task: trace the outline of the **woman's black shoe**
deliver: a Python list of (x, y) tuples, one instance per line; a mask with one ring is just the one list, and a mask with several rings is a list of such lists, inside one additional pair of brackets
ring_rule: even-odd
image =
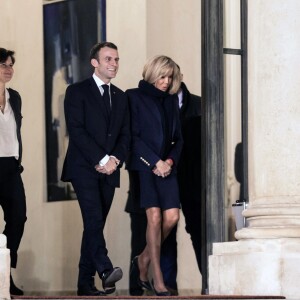
[(153, 279), (152, 282), (152, 288), (156, 296), (163, 296), (161, 297), (167, 296), (171, 296), (171, 292), (169, 290), (161, 292), (157, 292), (155, 289)]
[(11, 275), (10, 278), (10, 294), (13, 295), (20, 295), (18, 296), (24, 295), (24, 292), (15, 285), (13, 280)]
[(158, 292), (156, 291), (153, 285), (153, 289), (156, 296), (163, 296), (161, 297), (167, 296), (171, 296), (171, 292), (167, 290), (168, 291)]
[(138, 282), (139, 286), (150, 291), (152, 290), (152, 288), (149, 281), (143, 281), (139, 278), (138, 277)]
[(143, 288), (151, 291), (152, 289), (151, 285), (149, 281), (142, 281), (140, 278), (140, 272), (138, 264), (138, 256), (137, 256), (133, 258), (132, 263), (132, 267), (131, 272), (136, 272), (137, 276), (137, 282), (139, 286)]

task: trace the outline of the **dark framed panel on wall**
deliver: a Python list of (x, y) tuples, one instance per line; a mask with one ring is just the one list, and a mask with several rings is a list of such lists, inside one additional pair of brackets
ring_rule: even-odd
[(64, 101), (65, 91), (68, 85), (82, 80), (92, 75), (93, 71), (89, 61), (89, 52), (92, 46), (97, 43), (106, 39), (106, 0), (67, 0), (61, 1), (51, 0), (45, 1), (43, 6), (44, 56), (45, 104), (46, 136), (47, 185), (47, 201), (70, 200), (77, 198), (71, 185), (60, 180), (62, 168), (68, 142), (68, 133), (65, 125), (64, 110)]

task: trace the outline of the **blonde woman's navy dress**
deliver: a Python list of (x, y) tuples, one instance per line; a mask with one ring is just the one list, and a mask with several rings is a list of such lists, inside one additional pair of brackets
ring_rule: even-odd
[[(153, 85), (141, 79), (138, 88), (132, 89), (126, 91), (129, 99), (131, 122), (131, 127), (132, 141), (129, 159), (126, 166), (128, 170), (133, 170), (138, 171), (140, 182), (140, 204), (142, 208), (159, 207), (163, 210), (174, 208), (180, 208), (179, 193), (176, 172), (176, 168), (180, 155), (183, 143), (180, 126), (178, 102), (177, 94), (171, 95), (158, 89)], [(159, 160), (165, 160), (169, 158), (173, 160), (172, 173), (168, 176), (163, 178), (158, 176), (153, 173), (153, 169)]]

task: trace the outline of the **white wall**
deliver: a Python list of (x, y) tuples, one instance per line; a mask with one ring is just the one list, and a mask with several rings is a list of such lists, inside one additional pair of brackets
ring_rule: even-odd
[[(78, 262), (82, 229), (82, 222), (77, 201), (63, 201), (51, 203), (46, 202), (45, 120), (44, 105), (42, 1), (34, 0), (21, 1), (15, 0), (1, 0), (0, 21), (1, 32), (0, 47), (16, 50), (15, 76), (10, 85), (21, 93), (23, 101), (23, 123), (24, 163), (25, 171), (23, 176), (27, 197), (28, 219), (19, 253), (19, 263), (15, 278), (16, 283), (26, 291), (42, 292), (71, 291), (76, 289)], [(200, 0), (159, 0), (108, 0), (107, 5), (107, 39), (118, 45), (120, 57), (120, 71), (114, 83), (124, 89), (135, 87), (140, 79), (143, 65), (148, 57), (157, 54), (167, 54), (174, 58), (181, 67), (187, 84), (193, 93), (200, 94), (201, 71), (200, 44)], [(117, 190), (115, 199), (105, 232), (110, 256), (114, 264), (124, 268), (124, 277), (118, 285), (118, 289), (127, 289), (130, 246), (130, 234), (129, 217), (124, 211), (128, 186), (127, 172), (123, 171), (122, 175), (121, 188)], [(201, 278), (197, 268), (190, 240), (184, 229), (184, 219), (182, 218), (179, 230), (179, 275), (178, 280), (179, 288), (190, 289), (199, 292), (201, 288)], [(1, 217), (0, 228), (4, 225)]]
[(165, 54), (171, 56), (179, 65), (184, 76), (184, 80), (192, 93), (201, 95), (201, 1), (197, 0), (188, 0), (184, 1), (176, 0), (165, 0), (161, 1), (151, 0), (147, 2), (147, 56), (149, 57), (158, 54)]

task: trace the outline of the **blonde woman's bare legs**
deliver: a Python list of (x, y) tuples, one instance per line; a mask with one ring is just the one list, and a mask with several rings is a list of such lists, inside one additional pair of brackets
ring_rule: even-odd
[(165, 210), (162, 212), (163, 216), (162, 233), (162, 241), (163, 241), (167, 238), (171, 231), (177, 223), (178, 223), (180, 214), (179, 213), (179, 209), (177, 208), (170, 208), (172, 209)]
[(175, 208), (169, 209), (162, 212), (160, 208), (157, 207), (147, 208), (146, 211), (147, 219), (148, 223), (147, 227), (146, 236), (147, 244), (143, 252), (139, 255), (138, 260), (139, 267), (140, 271), (140, 279), (144, 281), (148, 281), (148, 270), (150, 262), (151, 261), (152, 272), (154, 284), (154, 287), (157, 292), (162, 292), (167, 290), (164, 284), (163, 278), (160, 266), (160, 254), (161, 244), (164, 239), (168, 236), (172, 229), (177, 223), (179, 219), (179, 209)]

